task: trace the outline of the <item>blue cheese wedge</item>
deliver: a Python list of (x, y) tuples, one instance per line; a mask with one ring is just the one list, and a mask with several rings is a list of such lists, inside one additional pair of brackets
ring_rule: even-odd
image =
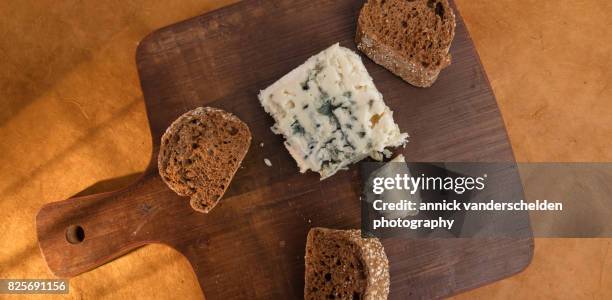
[(260, 92), (259, 99), (265, 111), (271, 115), (275, 121), (272, 131), (277, 134), (283, 135), (285, 139), (285, 147), (296, 161), (301, 173), (311, 170), (320, 173), (322, 179), (332, 176), (338, 171), (369, 156), (377, 160), (381, 160), (386, 147), (396, 147), (406, 144), (408, 135), (400, 132), (398, 125), (393, 121), (393, 113), (384, 103), (382, 94), (377, 90), (359, 56), (349, 49), (334, 44), (329, 48), (310, 58), (303, 64), (290, 72), (273, 84)]

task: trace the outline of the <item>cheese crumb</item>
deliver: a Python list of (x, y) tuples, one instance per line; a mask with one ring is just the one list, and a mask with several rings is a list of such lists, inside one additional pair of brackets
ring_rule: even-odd
[(271, 161), (267, 158), (264, 158), (264, 163), (269, 167), (273, 166), (272, 165)]

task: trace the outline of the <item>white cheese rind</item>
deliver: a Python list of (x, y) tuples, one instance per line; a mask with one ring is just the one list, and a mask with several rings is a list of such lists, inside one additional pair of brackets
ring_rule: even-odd
[(396, 147), (406, 143), (407, 134), (401, 133), (393, 118), (393, 112), (385, 105), (382, 95), (376, 88), (359, 56), (349, 49), (334, 44), (329, 48), (310, 58), (303, 64), (287, 74), (259, 94), (259, 99), (265, 111), (273, 117), (276, 123), (271, 129), (275, 134), (282, 134), (285, 138), (285, 146), (296, 162), (302, 173), (308, 170), (319, 172), (323, 180), (342, 169), (368, 156), (378, 159), (382, 158), (381, 154), (386, 147)]

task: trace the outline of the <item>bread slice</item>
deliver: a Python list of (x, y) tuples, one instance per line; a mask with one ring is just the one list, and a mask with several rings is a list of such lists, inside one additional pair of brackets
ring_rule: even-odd
[(369, 0), (364, 5), (359, 15), (356, 36), (357, 47), (376, 63), (386, 68), (409, 83), (419, 87), (429, 87), (435, 82), (441, 70), (450, 64), (451, 58), (449, 51), (455, 32), (455, 15), (447, 0)]
[(174, 121), (162, 136), (160, 149), (158, 157), (158, 170), (164, 182), (177, 194), (190, 197), (190, 205), (197, 211), (208, 213), (218, 202), (225, 192), (248, 150), (251, 142), (251, 134), (248, 126), (237, 117), (232, 114), (219, 109), (207, 107), (199, 107), (184, 114)]
[(388, 261), (382, 245), (377, 238), (361, 238), (361, 230), (335, 230), (323, 228), (312, 228), (308, 234), (306, 245), (305, 264), (305, 276), (304, 299), (386, 299), (389, 292), (389, 280)]

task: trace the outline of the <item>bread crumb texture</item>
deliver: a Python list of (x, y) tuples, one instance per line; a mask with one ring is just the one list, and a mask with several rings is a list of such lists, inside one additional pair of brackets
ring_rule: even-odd
[(237, 117), (223, 110), (209, 107), (199, 107), (184, 114), (172, 123), (162, 137), (158, 160), (158, 169), (163, 180), (177, 195), (190, 197), (190, 204), (197, 211), (208, 213), (219, 201), (227, 189), (235, 173), (239, 167), (249, 148), (251, 140), (251, 134), (247, 125)]
[(305, 263), (305, 278), (304, 299), (386, 299), (389, 292), (389, 282), (388, 260), (381, 242), (376, 238), (361, 238), (361, 230), (335, 230), (323, 228), (312, 228), (308, 234), (306, 246)]
[(450, 65), (451, 59), (449, 52), (452, 41), (454, 37), (456, 24), (455, 15), (447, 0), (370, 0), (363, 6), (358, 20), (356, 40), (359, 49), (375, 62), (389, 70), (406, 81), (418, 87), (429, 87), (434, 83), (442, 69)]

